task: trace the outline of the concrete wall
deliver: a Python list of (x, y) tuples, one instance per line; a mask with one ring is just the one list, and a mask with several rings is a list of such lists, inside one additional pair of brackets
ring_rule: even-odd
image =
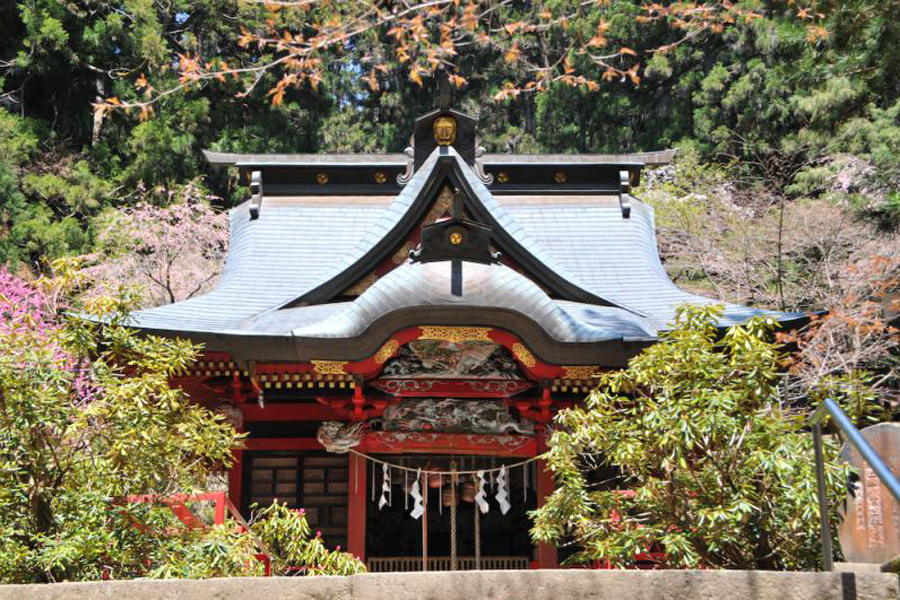
[(392, 573), (320, 578), (250, 578), (199, 580), (134, 581), (11, 586), (0, 586), (0, 599), (22, 600), (53, 599), (78, 600), (179, 600), (183, 599), (236, 600), (450, 600), (603, 599), (626, 600), (725, 599), (780, 600), (895, 600), (900, 598), (897, 576), (889, 574), (743, 572), (735, 571), (622, 571), (550, 570), (544, 571), (492, 571), (445, 573)]

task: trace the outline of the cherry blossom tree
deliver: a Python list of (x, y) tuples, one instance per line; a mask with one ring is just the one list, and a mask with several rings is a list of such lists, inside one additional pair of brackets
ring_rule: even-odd
[(193, 182), (173, 193), (172, 203), (163, 208), (144, 201), (131, 207), (109, 211), (102, 219), (98, 240), (99, 251), (84, 258), (90, 263), (85, 272), (92, 285), (88, 295), (102, 294), (122, 286), (138, 294), (141, 306), (155, 306), (187, 299), (210, 289), (215, 283), (224, 259), (228, 241), (227, 215), (212, 208), (208, 203), (211, 198), (203, 194), (197, 182)]

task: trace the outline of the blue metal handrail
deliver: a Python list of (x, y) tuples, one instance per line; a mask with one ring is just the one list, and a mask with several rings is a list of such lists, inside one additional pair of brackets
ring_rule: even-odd
[(835, 401), (829, 398), (824, 400), (809, 418), (814, 440), (814, 449), (816, 466), (817, 490), (820, 513), (820, 527), (822, 546), (822, 565), (824, 571), (833, 571), (833, 562), (831, 540), (830, 507), (826, 491), (822, 442), (822, 424), (830, 416), (845, 435), (849, 443), (855, 447), (866, 462), (873, 470), (897, 502), (900, 502), (900, 482), (880, 456), (866, 440)]

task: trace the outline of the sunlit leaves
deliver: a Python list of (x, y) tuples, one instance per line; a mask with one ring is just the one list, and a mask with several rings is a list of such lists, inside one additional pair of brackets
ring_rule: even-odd
[[(72, 296), (87, 282), (75, 259), (62, 259), (52, 263), (56, 274), (29, 285), (0, 271), (0, 445), (0, 542), (0, 579), (7, 581), (43, 581), (65, 579), (99, 579), (103, 573), (117, 578), (139, 576), (182, 544), (192, 544), (195, 540), (161, 536), (117, 516), (114, 499), (136, 494), (166, 494), (204, 489), (213, 470), (228, 464), (240, 438), (222, 416), (191, 402), (182, 390), (170, 386), (170, 379), (190, 367), (199, 349), (186, 341), (143, 337), (123, 326), (130, 301), (127, 297), (98, 299), (82, 305)], [(103, 321), (84, 320), (89, 314)]]
[[(536, 512), (535, 540), (570, 541), (580, 548), (575, 561), (608, 561), (615, 566), (631, 566), (642, 552), (663, 552), (655, 558), (664, 566), (684, 568), (813, 569), (818, 561), (817, 522), (811, 438), (804, 430), (804, 419), (782, 403), (778, 387), (780, 350), (771, 338), (772, 322), (759, 318), (720, 337), (716, 323), (722, 308), (707, 304), (680, 309), (674, 329), (663, 335), (664, 339), (633, 359), (626, 370), (606, 375), (584, 405), (559, 412), (547, 456), (559, 486), (546, 505)], [(828, 443), (828, 486), (834, 502), (843, 495), (847, 468), (836, 462), (837, 444)], [(618, 470), (618, 478), (590, 484), (586, 473), (596, 467)]]
[[(269, 15), (265, 27), (242, 28), (236, 44), (258, 56), (239, 68), (215, 64), (186, 53), (177, 59), (181, 87), (203, 80), (221, 80), (228, 74), (237, 75), (251, 90), (266, 72), (276, 75), (268, 93), (276, 107), (284, 102), (286, 88), (318, 85), (322, 78), (319, 65), (341, 59), (345, 52), (363, 38), (376, 45), (372, 63), (365, 65), (363, 74), (371, 91), (380, 89), (373, 70), (378, 66), (401, 64), (408, 80), (418, 86), (438, 71), (457, 73), (474, 45), (497, 53), (516, 76), (510, 79), (517, 93), (540, 93), (554, 83), (596, 91), (611, 80), (639, 85), (644, 64), (656, 51), (667, 52), (680, 45), (723, 34), (733, 26), (762, 18), (761, 8), (717, 0), (627, 5), (601, 0), (592, 3), (586, 12), (580, 2), (565, 2), (513, 8), (483, 0), (432, 0), (395, 6), (349, 2), (313, 3), (304, 1), (262, 2)], [(637, 39), (649, 39), (652, 29), (662, 23), (674, 33), (673, 41), (654, 47), (632, 47), (634, 36), (643, 26), (649, 29)], [(809, 37), (819, 39), (828, 32), (819, 24), (824, 15), (810, 10), (805, 1), (798, 8), (797, 19), (812, 20)], [(580, 57), (573, 70), (566, 72), (563, 65), (573, 56)], [(516, 94), (498, 94), (498, 101)], [(142, 79), (136, 87), (148, 90)], [(159, 91), (149, 102), (165, 95)], [(611, 53), (597, 53), (611, 47)]]

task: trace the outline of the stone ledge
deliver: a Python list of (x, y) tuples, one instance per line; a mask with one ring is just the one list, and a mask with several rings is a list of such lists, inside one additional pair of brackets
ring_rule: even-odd
[(826, 573), (743, 571), (626, 571), (547, 570), (543, 571), (503, 571), (365, 574), (347, 577), (291, 578), (247, 578), (196, 580), (143, 580), (40, 585), (0, 586), (0, 599), (21, 600), (102, 600), (106, 599), (149, 600), (218, 599), (311, 600), (469, 600), (476, 599), (657, 600), (694, 599), (807, 600), (897, 600), (900, 596), (900, 581), (896, 575), (881, 573)]

